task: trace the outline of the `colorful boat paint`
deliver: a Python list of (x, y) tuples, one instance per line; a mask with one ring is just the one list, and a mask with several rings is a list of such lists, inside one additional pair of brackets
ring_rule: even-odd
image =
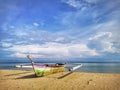
[(64, 66), (62, 65), (63, 66), (59, 65), (61, 66), (51, 65), (45, 65), (33, 64), (34, 69), (36, 76), (43, 76), (54, 73), (63, 72), (65, 69), (65, 64)]
[(31, 62), (32, 66), (36, 76), (44, 76), (50, 74), (61, 72), (65, 71), (65, 68), (66, 64), (58, 64), (60, 63), (52, 65), (48, 64), (37, 64), (33, 62), (29, 55), (27, 55), (27, 57)]

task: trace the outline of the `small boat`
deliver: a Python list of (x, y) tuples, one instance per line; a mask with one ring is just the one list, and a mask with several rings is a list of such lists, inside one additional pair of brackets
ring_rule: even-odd
[(62, 72), (66, 70), (65, 69), (66, 63), (62, 64), (64, 63), (57, 63), (53, 65), (51, 64), (37, 64), (33, 62), (29, 55), (27, 55), (27, 57), (31, 62), (32, 66), (36, 76), (42, 76), (54, 73)]
[[(33, 62), (31, 58), (28, 54), (27, 57), (31, 61), (31, 66), (33, 68), (34, 71), (36, 76), (44, 76), (49, 74), (58, 73), (58, 72), (64, 72), (66, 67), (66, 63), (56, 63), (56, 64), (38, 64)], [(79, 68), (82, 67), (82, 64), (75, 66), (75, 67), (68, 68), (69, 72), (71, 73)], [(22, 66), (22, 67), (28, 67), (28, 66)], [(30, 66), (29, 67), (30, 67)]]

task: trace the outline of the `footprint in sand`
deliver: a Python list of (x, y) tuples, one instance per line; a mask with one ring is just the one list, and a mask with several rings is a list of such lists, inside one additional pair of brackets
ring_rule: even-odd
[(92, 82), (94, 80), (91, 79), (87, 81), (87, 85), (89, 85), (91, 81)]

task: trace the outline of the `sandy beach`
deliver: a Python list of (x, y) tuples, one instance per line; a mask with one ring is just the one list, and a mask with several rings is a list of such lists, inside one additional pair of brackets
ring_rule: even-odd
[(45, 76), (43, 77), (36, 77), (34, 76), (34, 72), (32, 71), (14, 70), (0, 70), (0, 90), (120, 90), (120, 74), (115, 74), (91, 73), (76, 72), (72, 73), (64, 72), (54, 74)]

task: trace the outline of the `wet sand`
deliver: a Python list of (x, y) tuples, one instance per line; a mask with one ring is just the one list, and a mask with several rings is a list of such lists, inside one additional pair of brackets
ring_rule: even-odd
[(32, 71), (14, 70), (0, 70), (0, 90), (120, 90), (120, 74), (116, 74), (94, 73), (75, 72), (72, 73), (64, 72), (54, 74), (45, 76), (43, 77), (35, 77), (34, 72)]

